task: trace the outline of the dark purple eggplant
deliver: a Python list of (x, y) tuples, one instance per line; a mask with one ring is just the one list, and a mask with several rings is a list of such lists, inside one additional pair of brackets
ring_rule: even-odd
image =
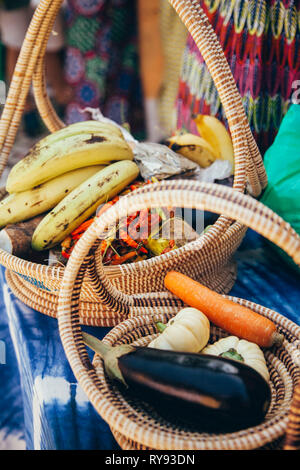
[(269, 385), (266, 381), (256, 370), (241, 362), (231, 359), (214, 356), (161, 350), (150, 348), (136, 348), (129, 345), (124, 345), (117, 347), (108, 347), (95, 338), (84, 333), (84, 342), (104, 359), (105, 369), (109, 377), (116, 379), (128, 388), (128, 392), (132, 393), (141, 400), (150, 404), (159, 412), (165, 416), (170, 417), (204, 430), (214, 432), (228, 432), (256, 425), (263, 421), (271, 401), (271, 393)]

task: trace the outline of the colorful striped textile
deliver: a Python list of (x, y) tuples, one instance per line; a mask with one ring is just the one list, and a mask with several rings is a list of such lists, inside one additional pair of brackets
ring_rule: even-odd
[[(272, 144), (282, 119), (291, 103), (297, 95), (297, 85), (300, 89), (300, 55), (300, 0), (198, 0), (208, 17), (219, 39), (230, 66), (238, 88), (255, 138), (262, 153)], [(180, 82), (176, 105), (177, 111), (177, 127), (196, 132), (196, 127), (192, 119), (193, 114), (199, 113), (215, 115), (225, 121), (224, 113), (216, 89), (202, 57), (190, 35), (183, 56)]]
[(160, 123), (167, 135), (171, 134), (176, 126), (176, 115), (174, 105), (178, 90), (182, 56), (186, 43), (188, 32), (185, 26), (180, 19), (173, 7), (165, 0), (160, 0), (160, 11), (161, 33), (162, 42), (165, 66), (164, 70), (163, 85), (160, 91), (159, 100)]

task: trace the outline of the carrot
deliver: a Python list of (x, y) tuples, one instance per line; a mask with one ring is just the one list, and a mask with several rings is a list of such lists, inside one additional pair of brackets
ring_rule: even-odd
[(164, 283), (166, 288), (181, 299), (186, 304), (203, 312), (213, 324), (234, 335), (257, 344), (262, 347), (269, 347), (275, 344), (281, 344), (283, 340), (283, 336), (276, 331), (276, 325), (270, 320), (246, 307), (240, 305), (230, 300), (202, 285), (198, 282), (179, 272), (169, 271), (165, 277)]

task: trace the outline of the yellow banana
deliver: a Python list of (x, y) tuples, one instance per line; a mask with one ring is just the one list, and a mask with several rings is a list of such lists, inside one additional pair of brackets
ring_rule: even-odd
[(212, 146), (201, 137), (190, 133), (181, 134), (175, 135), (167, 139), (166, 143), (172, 150), (197, 163), (202, 167), (205, 168), (211, 165), (216, 159), (216, 154)]
[(123, 138), (123, 135), (121, 131), (117, 126), (105, 121), (100, 121), (90, 120), (88, 121), (78, 122), (67, 126), (53, 133), (48, 135), (35, 144), (32, 150), (37, 151), (44, 147), (52, 145), (58, 141), (64, 138), (78, 135), (82, 134), (91, 133), (110, 135), (115, 135), (116, 137)]
[(222, 122), (214, 116), (198, 114), (194, 120), (197, 126), (197, 129), (201, 137), (203, 137), (214, 149), (218, 159), (227, 160), (232, 164), (232, 171), (234, 171), (234, 153), (232, 141), (231, 136)]
[(59, 139), (50, 145), (43, 145), (39, 147), (33, 147), (29, 152), (26, 157), (17, 163), (12, 169), (8, 176), (6, 188), (9, 193), (13, 193), (25, 191), (67, 172), (76, 169), (88, 166), (101, 165), (106, 165), (114, 161), (123, 160), (133, 160), (133, 154), (132, 149), (122, 136), (122, 138), (106, 130), (97, 132), (81, 133), (64, 137), (64, 133), (61, 133)]
[(23, 192), (11, 194), (0, 202), (0, 227), (30, 219), (51, 209), (57, 205), (65, 196), (90, 177), (105, 167), (100, 166), (92, 166), (79, 169), (68, 172), (34, 188)]
[(33, 234), (32, 243), (32, 248), (38, 251), (48, 249), (56, 245), (66, 238), (74, 229), (78, 227), (81, 223), (94, 214), (98, 206), (116, 195), (138, 176), (139, 172), (138, 166), (132, 161), (127, 160), (114, 163), (106, 167), (94, 175), (79, 186), (63, 199), (40, 223)]

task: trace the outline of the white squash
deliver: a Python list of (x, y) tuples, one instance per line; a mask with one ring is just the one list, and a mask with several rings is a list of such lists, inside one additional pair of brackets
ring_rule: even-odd
[(200, 311), (194, 308), (187, 307), (181, 310), (167, 323), (163, 332), (156, 338), (149, 343), (148, 346), (153, 348), (167, 350), (172, 350), (182, 352), (186, 352), (197, 353), (207, 345), (210, 334), (210, 324), (208, 318)]
[(252, 367), (264, 377), (266, 381), (269, 381), (269, 373), (263, 352), (257, 344), (248, 341), (234, 336), (229, 336), (219, 340), (216, 342), (205, 347), (201, 352), (203, 354), (209, 354), (219, 356), (224, 356), (233, 359), (239, 360)]

